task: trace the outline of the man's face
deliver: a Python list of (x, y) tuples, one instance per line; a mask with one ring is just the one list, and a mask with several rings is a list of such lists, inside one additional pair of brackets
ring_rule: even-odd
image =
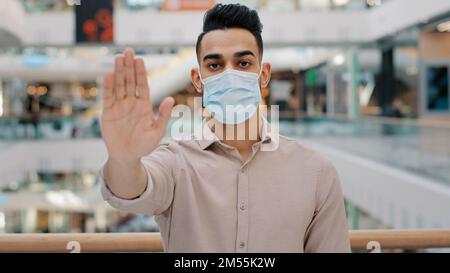
[(192, 69), (191, 73), (192, 81), (198, 92), (201, 92), (202, 88), (199, 73), (203, 80), (211, 76), (222, 72), (229, 68), (242, 71), (251, 72), (259, 74), (260, 70), (262, 65), (262, 70), (260, 81), (261, 87), (266, 87), (270, 79), (270, 64), (266, 63), (264, 65), (261, 64), (259, 56), (260, 54), (256, 40), (250, 32), (244, 29), (232, 28), (231, 29), (211, 31), (205, 34), (201, 42), (200, 49), (198, 56), (200, 71), (196, 68)]

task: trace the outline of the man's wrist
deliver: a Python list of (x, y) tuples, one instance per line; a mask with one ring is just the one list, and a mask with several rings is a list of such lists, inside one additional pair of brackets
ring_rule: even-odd
[[(120, 198), (125, 199), (131, 200), (139, 197), (146, 190), (148, 182), (147, 174), (143, 165), (140, 160), (134, 161), (123, 161), (121, 160), (117, 161), (109, 157), (104, 167), (104, 172), (103, 172), (105, 184), (110, 190), (113, 194)], [(129, 181), (131, 182), (124, 183), (124, 181)]]

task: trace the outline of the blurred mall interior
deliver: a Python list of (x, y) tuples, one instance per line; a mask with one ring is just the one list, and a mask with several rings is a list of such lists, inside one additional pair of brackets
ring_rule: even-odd
[[(239, 2), (259, 11), (263, 25), (264, 60), (272, 64), (273, 73), (270, 86), (262, 90), (263, 104), (280, 106), (280, 133), (299, 140), (322, 152), (333, 161), (341, 177), (346, 203), (348, 221), (350, 229), (450, 228), (450, 0), (244, 0)], [(152, 216), (126, 214), (111, 208), (101, 198), (97, 177), (99, 168), (106, 159), (106, 149), (101, 139), (99, 120), (102, 104), (102, 76), (113, 68), (114, 55), (131, 46), (145, 61), (155, 109), (164, 97), (172, 95), (177, 103), (193, 107), (194, 89), (190, 81), (190, 68), (196, 66), (195, 41), (200, 32), (204, 12), (217, 2), (230, 3), (237, 1), (189, 0), (103, 0), (99, 1), (75, 0), (2, 0), (0, 7), (0, 233), (63, 233), (158, 231)]]

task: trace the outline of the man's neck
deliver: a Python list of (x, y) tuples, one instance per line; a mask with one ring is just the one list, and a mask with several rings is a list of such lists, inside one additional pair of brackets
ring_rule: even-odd
[(262, 121), (258, 113), (251, 118), (243, 123), (238, 125), (225, 125), (218, 123), (213, 124), (215, 129), (217, 125), (222, 127), (223, 133), (217, 133), (217, 130), (213, 129), (213, 133), (215, 133), (218, 139), (223, 143), (232, 147), (236, 148), (239, 152), (244, 162), (247, 159), (252, 150), (253, 144), (257, 143), (261, 138)]

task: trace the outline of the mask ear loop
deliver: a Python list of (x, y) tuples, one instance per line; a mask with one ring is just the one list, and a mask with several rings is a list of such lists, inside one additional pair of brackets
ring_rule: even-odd
[(202, 108), (205, 108), (204, 101), (204, 86), (205, 84), (203, 80), (201, 74), (201, 70), (199, 65), (198, 67), (199, 77), (202, 84), (203, 85), (201, 90), (202, 92)]
[(262, 73), (263, 69), (263, 64), (262, 62), (261, 67), (258, 75), (258, 79), (259, 79)]
[(203, 79), (201, 75), (201, 71), (200, 67), (196, 68), (198, 69), (199, 75), (200, 80), (203, 85), (204, 85), (204, 83)]
[[(263, 69), (263, 64), (265, 63), (262, 63), (261, 66), (258, 76), (258, 80), (260, 79)], [(261, 88), (259, 85), (260, 93), (259, 91), (260, 100), (262, 100), (261, 89)], [(260, 108), (258, 107), (257, 111), (257, 115), (260, 115), (259, 110), (260, 112)], [(260, 131), (260, 128), (257, 130)], [(260, 125), (263, 126), (263, 124)]]

